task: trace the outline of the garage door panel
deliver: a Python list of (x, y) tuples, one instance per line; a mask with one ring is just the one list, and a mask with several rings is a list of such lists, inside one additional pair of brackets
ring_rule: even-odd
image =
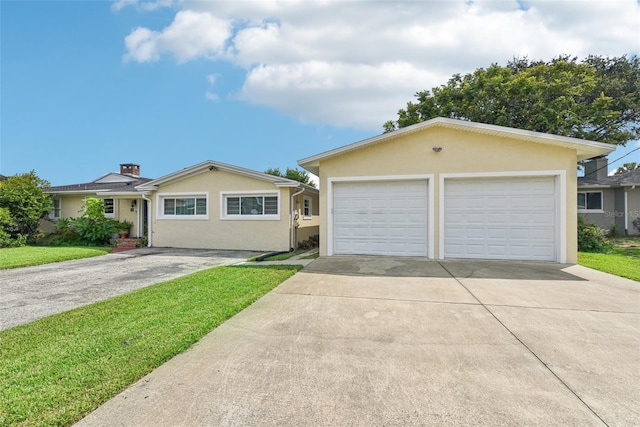
[[(334, 222), (333, 226), (334, 254), (363, 254), (386, 255), (427, 256), (427, 182), (423, 180), (414, 181), (384, 181), (337, 183), (333, 185)], [(348, 232), (350, 228), (356, 229), (357, 233)]]
[(537, 260), (556, 260), (556, 206), (555, 181), (553, 177), (506, 177), (498, 179), (491, 178), (445, 179), (444, 197), (444, 257)]

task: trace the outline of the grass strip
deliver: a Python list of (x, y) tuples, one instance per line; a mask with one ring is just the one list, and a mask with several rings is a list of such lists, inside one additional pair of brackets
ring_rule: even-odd
[(640, 258), (634, 256), (622, 255), (614, 253), (592, 253), (578, 252), (578, 263), (583, 266), (640, 282)]
[(24, 246), (26, 247), (8, 248), (4, 248), (0, 249), (0, 269), (7, 269), (39, 265), (70, 260), (98, 256), (110, 253), (111, 248), (105, 247), (46, 247)]
[(217, 326), (249, 305), (299, 270), (298, 266), (238, 266), (209, 269), (56, 315), (0, 332), (0, 425), (35, 426), (68, 425), (78, 420), (155, 368), (188, 348)]

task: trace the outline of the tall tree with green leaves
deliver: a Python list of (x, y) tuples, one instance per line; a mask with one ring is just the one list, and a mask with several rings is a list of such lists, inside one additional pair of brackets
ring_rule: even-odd
[(287, 167), (286, 172), (283, 174), (279, 168), (270, 168), (265, 171), (266, 174), (282, 177), (293, 180), (297, 181), (315, 188), (317, 184), (310, 179), (309, 175), (306, 171), (296, 168), (294, 169)]
[(39, 220), (45, 217), (52, 206), (51, 197), (43, 192), (43, 188), (50, 186), (48, 182), (38, 177), (34, 171), (12, 176), (0, 182), (0, 209), (4, 209), (2, 225), (3, 229), (13, 240), (22, 239), (32, 241), (36, 236)]
[(626, 173), (631, 171), (640, 170), (640, 164), (639, 164), (635, 162), (627, 162), (629, 163), (625, 163), (620, 167), (616, 170), (615, 175), (618, 175)]
[(560, 56), (548, 62), (523, 59), (515, 59), (502, 66), (494, 64), (465, 75), (456, 74), (444, 85), (416, 93), (417, 102), (408, 102), (406, 108), (399, 110), (397, 120), (384, 123), (384, 131), (388, 132), (437, 117), (444, 117), (498, 125), (623, 145), (629, 141), (640, 139), (640, 60), (637, 56), (612, 58), (597, 56), (590, 56), (580, 62), (576, 57)]

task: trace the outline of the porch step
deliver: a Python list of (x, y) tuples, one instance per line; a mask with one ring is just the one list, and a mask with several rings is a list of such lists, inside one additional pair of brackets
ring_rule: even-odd
[(120, 252), (128, 250), (135, 249), (138, 247), (138, 243), (140, 239), (136, 238), (119, 238), (115, 240), (115, 245), (112, 250), (112, 252)]

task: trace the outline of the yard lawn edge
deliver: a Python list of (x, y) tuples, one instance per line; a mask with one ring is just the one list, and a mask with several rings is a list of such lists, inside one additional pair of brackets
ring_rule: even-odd
[[(211, 331), (252, 304), (298, 271), (300, 266), (229, 266), (217, 267), (165, 282), (2, 331), (0, 337), (0, 425), (69, 425), (79, 420), (173, 357), (187, 350)], [(166, 342), (159, 343), (158, 336), (163, 337)]]

